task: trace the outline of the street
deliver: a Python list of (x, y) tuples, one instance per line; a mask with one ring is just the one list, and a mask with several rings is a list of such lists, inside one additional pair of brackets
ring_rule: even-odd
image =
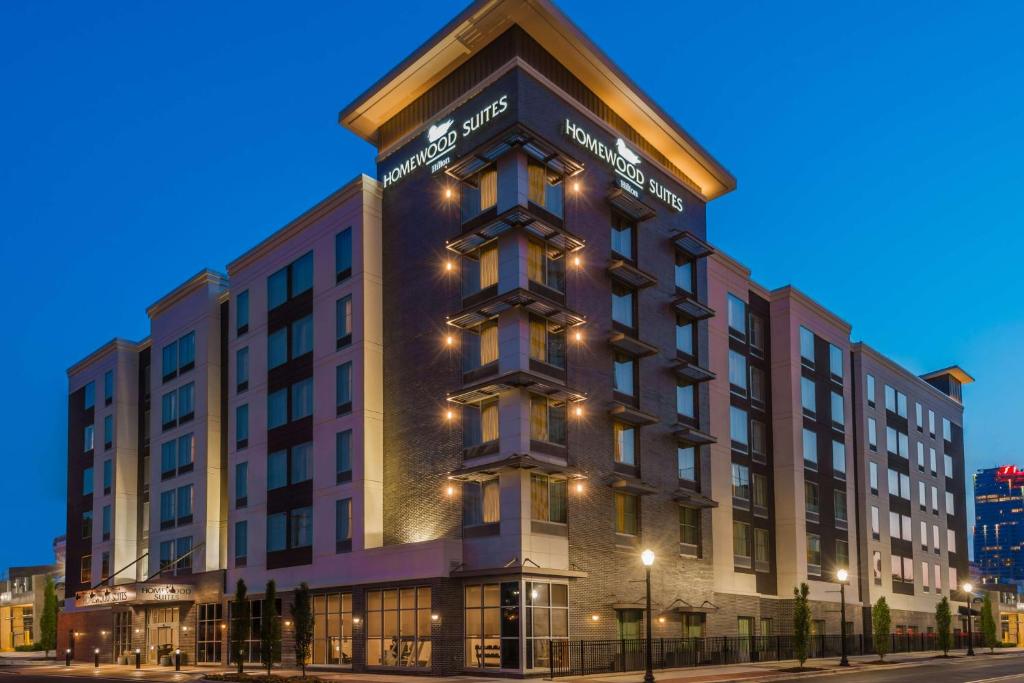
[(844, 683), (865, 683), (881, 681), (897, 683), (937, 682), (946, 683), (986, 683), (998, 681), (1024, 681), (1024, 655), (1011, 654), (991, 655), (978, 653), (974, 658), (960, 657), (948, 660), (934, 659), (914, 666), (892, 665), (860, 665), (855, 672), (844, 674), (838, 680), (830, 670), (819, 675), (809, 674), (797, 675), (790, 678), (774, 679), (781, 681), (799, 681), (803, 683), (840, 680)]

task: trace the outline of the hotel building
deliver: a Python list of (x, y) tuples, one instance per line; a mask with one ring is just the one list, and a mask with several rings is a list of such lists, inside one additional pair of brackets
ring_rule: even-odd
[[(377, 179), (359, 177), (228, 265), (226, 276), (205, 270), (150, 307), (151, 335), (141, 342), (113, 341), (69, 369), (68, 609), (59, 633), (78, 658), (120, 659), (137, 647), (158, 664), (176, 649), (200, 664), (226, 662), (231, 600), (240, 579), (249, 587), (254, 636), (241, 656), (256, 662), (263, 585), (275, 579), (284, 605), (302, 580), (314, 591), (313, 665), (436, 673), (489, 670), (528, 675), (546, 672), (559, 640), (641, 638), (644, 626), (641, 549), (653, 548), (654, 637), (774, 634), (790, 630), (793, 586), (808, 581), (818, 631), (838, 632), (836, 568), (850, 567), (850, 619), (877, 592), (902, 595), (893, 582), (862, 584), (872, 550), (861, 478), (862, 367), (885, 366), (874, 375), (949, 418), (954, 479), (934, 483), (963, 506), (962, 420), (950, 398), (955, 370), (917, 379), (849, 338), (850, 326), (792, 287), (768, 290), (752, 281), (747, 269), (708, 245), (705, 204), (735, 187), (734, 179), (551, 4), (543, 0), (478, 0), (341, 112), (339, 123), (377, 147)], [(906, 627), (923, 628), (933, 604), (907, 601)], [(967, 564), (965, 554), (935, 556), (944, 569)]]
[(975, 503), (975, 522), (973, 531), (974, 557), (981, 583), (1014, 584), (1024, 587), (1024, 524), (1020, 518), (1024, 509), (1024, 473), (1015, 466), (1010, 465), (976, 471), (973, 476)]

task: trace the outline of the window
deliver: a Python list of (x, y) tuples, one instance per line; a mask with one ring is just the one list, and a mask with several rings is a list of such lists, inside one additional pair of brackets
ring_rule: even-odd
[(465, 256), (463, 260), (462, 279), (462, 292), (464, 298), (481, 291), (497, 285), (498, 279), (498, 251), (496, 242), (492, 241), (488, 244)]
[(103, 509), (102, 523), (103, 537), (103, 541), (111, 541), (111, 506), (104, 504)]
[(236, 336), (241, 335), (248, 331), (249, 321), (249, 292), (246, 290), (237, 295), (236, 300)]
[(940, 531), (938, 525), (932, 525), (932, 546), (933, 550), (937, 555), (940, 551)]
[(562, 176), (552, 169), (531, 158), (528, 162), (528, 201), (544, 208), (556, 216), (562, 216), (563, 210), (563, 187)]
[(91, 555), (86, 554), (81, 557), (80, 566), (80, 582), (86, 584), (91, 584)]
[(878, 443), (877, 442), (877, 424), (875, 418), (870, 417), (867, 419), (868, 431), (868, 444), (870, 449), (877, 450)]
[(165, 382), (176, 376), (193, 368), (195, 364), (195, 332), (192, 331), (162, 348), (162, 377)]
[(629, 494), (615, 492), (614, 496), (615, 510), (615, 527), (616, 533), (630, 535), (637, 535), (639, 527), (639, 505), (637, 497)]
[(936, 452), (934, 448), (929, 448), (929, 466), (930, 472), (933, 476), (937, 475), (937, 463)]
[(910, 489), (910, 482), (909, 475), (903, 474), (899, 474), (900, 490), (900, 496), (906, 500), (911, 500)]
[(336, 433), (336, 482), (340, 483), (352, 480), (352, 460), (351, 456), (352, 442), (352, 430), (345, 430), (340, 432)]
[(352, 272), (353, 257), (352, 240), (352, 229), (349, 227), (335, 235), (335, 260), (336, 282), (340, 282), (351, 276)]
[(732, 494), (734, 501), (741, 502), (744, 507), (749, 507), (751, 498), (749, 467), (736, 463), (732, 463)]
[(941, 580), (941, 569), (940, 565), (936, 564), (933, 566), (934, 572), (934, 584), (935, 592), (937, 593), (941, 592), (942, 585)]
[(678, 479), (696, 483), (699, 473), (695, 447), (677, 447)]
[(249, 375), (249, 350), (247, 346), (236, 351), (236, 392), (241, 392), (248, 389)]
[(348, 361), (336, 367), (336, 401), (338, 414), (352, 411), (353, 388), (352, 363)]
[(613, 322), (631, 329), (635, 327), (635, 291), (627, 287), (617, 284), (612, 286), (612, 316)]
[[(312, 596), (313, 625), (314, 637), (312, 643), (311, 663), (318, 665), (351, 665), (353, 652), (353, 628), (352, 593), (320, 593)], [(259, 633), (258, 629), (254, 629), (252, 633)]]
[(898, 512), (889, 511), (889, 525), (890, 537), (897, 540), (901, 539), (901, 533), (900, 516)]
[(307, 481), (312, 478), (312, 442), (307, 442), (302, 444), (273, 452), (268, 455), (267, 476), (268, 491), (274, 489)]
[(467, 667), (517, 669), (521, 666), (519, 659), (519, 626), (513, 629), (505, 628), (503, 637), (503, 624), (520, 624), (520, 585), (517, 581), (478, 585), (466, 585), (465, 590), (465, 627), (466, 637), (465, 663)]
[(764, 371), (757, 367), (751, 366), (749, 370), (750, 380), (750, 397), (752, 401), (763, 403), (766, 399), (765, 378)]
[(241, 449), (247, 447), (248, 443), (249, 429), (249, 415), (248, 404), (236, 406), (235, 424), (236, 428), (236, 449)]
[(635, 225), (620, 215), (616, 214), (612, 216), (611, 237), (611, 251), (616, 255), (628, 260), (634, 260), (634, 245)]
[(692, 554), (699, 554), (701, 542), (701, 532), (700, 511), (695, 508), (680, 506), (679, 511), (680, 535), (680, 543), (686, 546), (691, 546), (693, 550)]
[(88, 452), (94, 450), (94, 425), (90, 424), (85, 427), (83, 435), (84, 447), (84, 452)]
[(567, 520), (566, 510), (567, 490), (567, 479), (557, 479), (541, 474), (531, 474), (531, 518), (538, 521), (560, 523), (564, 524)]
[(839, 490), (833, 490), (833, 507), (834, 519), (837, 525), (845, 528), (848, 520), (847, 515), (847, 497), (845, 491)]
[(731, 333), (735, 333), (741, 336), (746, 336), (746, 324), (747, 320), (746, 309), (746, 303), (732, 294), (728, 294), (727, 300), (728, 322), (728, 326)]
[(342, 348), (350, 344), (352, 340), (352, 297), (349, 295), (339, 299), (336, 303), (336, 348)]
[(869, 462), (869, 482), (871, 493), (877, 495), (878, 493), (878, 465), (873, 462)]
[(843, 396), (836, 392), (831, 392), (831, 417), (834, 425), (844, 426), (845, 424)]
[(801, 405), (805, 413), (809, 414), (813, 416), (816, 410), (815, 385), (814, 381), (806, 377), (801, 377)]
[(955, 515), (955, 505), (954, 496), (953, 492), (946, 491), (945, 494), (945, 507), (947, 515)]
[(886, 384), (884, 387), (885, 401), (885, 407), (887, 411), (896, 413), (896, 390), (892, 387)]
[(312, 507), (303, 507), (284, 512), (273, 514), (267, 516), (267, 551), (272, 552), (289, 549), (312, 546)]
[(842, 350), (835, 345), (829, 344), (830, 374), (836, 378), (843, 378), (844, 374), (844, 367)]
[(178, 389), (178, 408), (179, 416), (178, 420), (179, 424), (183, 423), (190, 420), (194, 417), (194, 383), (190, 383), (183, 386)]
[(95, 382), (88, 382), (83, 389), (83, 410), (87, 410), (94, 407), (95, 403)]
[(931, 488), (931, 503), (932, 511), (937, 514), (939, 510), (938, 499), (938, 491), (937, 487), (933, 486)]
[(956, 537), (955, 530), (950, 527), (947, 531), (947, 552), (952, 553), (956, 553)]
[(817, 576), (821, 576), (821, 540), (819, 535), (810, 533), (806, 534), (807, 548), (807, 569), (809, 575)]
[(930, 410), (928, 412), (928, 427), (930, 435), (934, 437), (936, 432), (935, 429), (935, 415), (934, 411)]
[(313, 253), (309, 252), (285, 267), (269, 276), (267, 280), (268, 296), (268, 310), (272, 310), (289, 300), (312, 289), (313, 269)]
[(769, 571), (770, 567), (770, 535), (768, 529), (754, 528), (754, 565), (755, 571)]
[(175, 520), (175, 497), (176, 493), (175, 489), (172, 489), (161, 492), (160, 497), (160, 517), (161, 529), (170, 528), (174, 526)]
[(768, 485), (768, 480), (766, 476), (755, 473), (751, 475), (752, 497), (753, 505), (755, 509), (760, 508), (766, 512), (769, 504)]
[(879, 540), (880, 536), (880, 531), (879, 508), (876, 506), (871, 506), (871, 524), (872, 538), (875, 540)]
[[(463, 407), (463, 430), (464, 446), (468, 448), (497, 440), (499, 436), (499, 423), (498, 402), (494, 400), (475, 405), (468, 405)], [(537, 407), (531, 411), (531, 434), (537, 434), (546, 433), (547, 427), (546, 421), (537, 425), (537, 420), (547, 420), (546, 408), (542, 415)]]
[(802, 432), (802, 450), (804, 462), (806, 466), (812, 469), (817, 469), (818, 458), (817, 451), (817, 436), (814, 431), (804, 428)]
[(804, 481), (805, 501), (805, 510), (808, 520), (806, 521), (816, 522), (819, 520), (820, 510), (820, 501), (818, 484), (808, 481)]
[(866, 374), (866, 396), (868, 405), (874, 407), (876, 400), (876, 385), (874, 376), (870, 374)]
[(832, 464), (834, 476), (841, 478), (845, 478), (846, 470), (846, 464), (845, 443), (838, 441), (832, 441)]
[(268, 369), (273, 369), (287, 362), (288, 358), (288, 327), (283, 327), (268, 334)]
[(176, 474), (177, 462), (177, 439), (173, 439), (161, 445), (161, 478), (164, 479), (174, 476)]
[[(847, 540), (841, 539), (836, 539), (835, 551), (836, 563), (836, 567), (849, 567), (849, 545)], [(847, 622), (847, 628), (849, 629), (852, 624), (852, 622)]]
[(268, 395), (268, 411), (267, 415), (268, 429), (272, 429), (293, 421), (299, 420), (312, 414), (313, 388), (312, 377), (295, 383), (288, 388), (278, 390)]
[(815, 334), (805, 327), (801, 326), (799, 330), (800, 338), (800, 348), (801, 360), (813, 366), (815, 359)]
[(463, 525), (468, 527), (500, 522), (500, 490), (498, 477), (492, 477), (488, 479), (477, 481), (467, 481), (462, 484), (463, 500)]
[(289, 360), (293, 360), (310, 353), (313, 349), (313, 319), (311, 315), (294, 321), (289, 324), (274, 330), (268, 336), (268, 368), (272, 369), (280, 366)]
[(927, 541), (928, 543), (928, 524), (922, 520), (920, 523), (920, 544), (923, 551), (928, 549)]
[(749, 325), (749, 341), (751, 348), (762, 353), (765, 349), (765, 327), (763, 318), (755, 314), (750, 314), (748, 319)]
[(916, 446), (917, 448), (917, 466), (919, 471), (924, 472), (925, 470), (924, 446), (922, 442), (917, 442)]
[(190, 433), (177, 438), (177, 473), (180, 474), (187, 472), (192, 471), (194, 463), (193, 461), (194, 445), (194, 435)]
[(915, 425), (919, 430), (923, 430), (923, 408), (920, 402), (915, 402)]
[(248, 480), (248, 462), (236, 463), (235, 470), (235, 508), (243, 508), (247, 506)]
[(530, 281), (550, 288), (560, 292), (565, 292), (565, 252), (550, 243), (543, 243), (530, 239), (527, 243), (527, 276)]
[(954, 478), (953, 462), (953, 458), (948, 454), (944, 454), (944, 473), (945, 477), (950, 478)]
[(91, 510), (87, 510), (82, 513), (81, 524), (81, 539), (90, 539), (92, 535), (93, 518), (93, 514)]
[(750, 422), (750, 448), (753, 460), (757, 462), (766, 462), (766, 457), (767, 452), (766, 445), (766, 430), (765, 425), (762, 421), (752, 419)]
[(625, 465), (634, 466), (637, 464), (636, 458), (637, 452), (637, 429), (631, 425), (620, 422), (613, 422), (613, 453), (614, 461)]
[[(565, 402), (534, 395), (531, 399), (531, 439), (562, 445), (566, 444), (567, 437), (566, 412), (567, 408)], [(494, 432), (494, 438), (497, 438), (497, 426), (495, 423)], [(495, 419), (497, 420), (497, 408), (495, 403)]]
[(105, 404), (107, 405), (111, 404), (113, 396), (113, 370), (107, 370), (104, 375), (104, 396)]
[(103, 490), (105, 496), (111, 494), (113, 473), (112, 472), (112, 460), (107, 459), (103, 463), (102, 469), (103, 483)]
[(694, 389), (694, 385), (677, 385), (676, 400), (678, 414), (692, 419), (696, 418), (695, 410)]
[(629, 396), (634, 396), (636, 389), (635, 383), (636, 379), (636, 358), (622, 354), (615, 354), (613, 364), (613, 379), (614, 383), (613, 387), (616, 392)]
[(297, 320), (291, 324), (291, 355), (293, 359), (300, 357), (313, 351), (313, 319), (311, 315)]
[(82, 495), (91, 495), (93, 492), (94, 481), (93, 483), (93, 467), (88, 467), (83, 469), (83, 484)]
[(950, 420), (946, 418), (942, 418), (942, 432), (944, 441), (950, 442), (952, 441), (951, 428), (951, 424)]
[(675, 285), (677, 289), (690, 293), (694, 293), (694, 262), (677, 254), (675, 269)]
[(742, 522), (733, 521), (733, 535), (734, 565), (738, 567), (747, 568), (751, 567), (751, 529), (750, 525)]
[(747, 364), (745, 356), (733, 350), (729, 350), (729, 378), (730, 384), (733, 388), (738, 389), (745, 395), (747, 386)]
[(193, 485), (191, 484), (177, 488), (177, 524), (180, 525), (191, 523), (193, 518)]
[(730, 406), (730, 434), (733, 444), (740, 447), (745, 451), (748, 445), (748, 419), (746, 410), (734, 406)]
[(899, 496), (899, 473), (895, 470), (890, 468), (888, 471), (888, 493), (892, 496)]
[(694, 327), (692, 323), (683, 322), (682, 320), (677, 320), (676, 327), (676, 348), (677, 352), (690, 356), (694, 356)]
[(926, 484), (922, 481), (918, 481), (918, 502), (921, 509), (925, 510), (927, 505), (927, 501)]
[(352, 547), (352, 498), (336, 500), (336, 553), (347, 552), (351, 551)]

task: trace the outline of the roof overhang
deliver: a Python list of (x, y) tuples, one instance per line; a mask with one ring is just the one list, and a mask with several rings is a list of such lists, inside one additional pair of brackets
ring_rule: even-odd
[(518, 25), (568, 69), (629, 125), (685, 174), (708, 201), (736, 188), (735, 178), (653, 101), (560, 11), (549, 0), (476, 0), (404, 60), (341, 111), (338, 118), (340, 124), (373, 144), (377, 144), (377, 132), (381, 126), (430, 89), (512, 25)]
[(940, 377), (947, 375), (951, 376), (962, 384), (968, 384), (974, 382), (974, 378), (964, 371), (960, 366), (955, 365), (939, 370), (922, 375), (921, 376), (922, 379), (927, 380)]

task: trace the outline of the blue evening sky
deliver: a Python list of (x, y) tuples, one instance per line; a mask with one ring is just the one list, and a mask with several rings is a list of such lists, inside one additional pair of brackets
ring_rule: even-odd
[[(373, 173), (373, 149), (336, 124), (336, 112), (464, 7), (465, 0), (354, 3), (335, 1), (217, 3), (185, 1), (170, 3), (3, 2), (0, 6), (0, 272), (6, 388), (1, 394), (0, 516), (5, 522), (0, 567), (50, 561), (50, 541), (65, 528), (66, 368), (115, 335), (135, 339), (147, 335), (146, 306), (206, 265), (217, 269), (360, 172)], [(739, 189), (709, 206), (710, 241), (747, 265), (766, 287), (794, 284), (854, 325), (853, 334), (918, 373), (958, 363), (978, 379), (966, 392), (968, 469), (1024, 461), (1015, 439), (1022, 416), (1019, 388), (1024, 381), (1024, 291), (1019, 283), (1024, 172), (1023, 4), (1012, 3), (856, 2), (640, 2), (564, 0), (562, 9), (739, 179)]]

